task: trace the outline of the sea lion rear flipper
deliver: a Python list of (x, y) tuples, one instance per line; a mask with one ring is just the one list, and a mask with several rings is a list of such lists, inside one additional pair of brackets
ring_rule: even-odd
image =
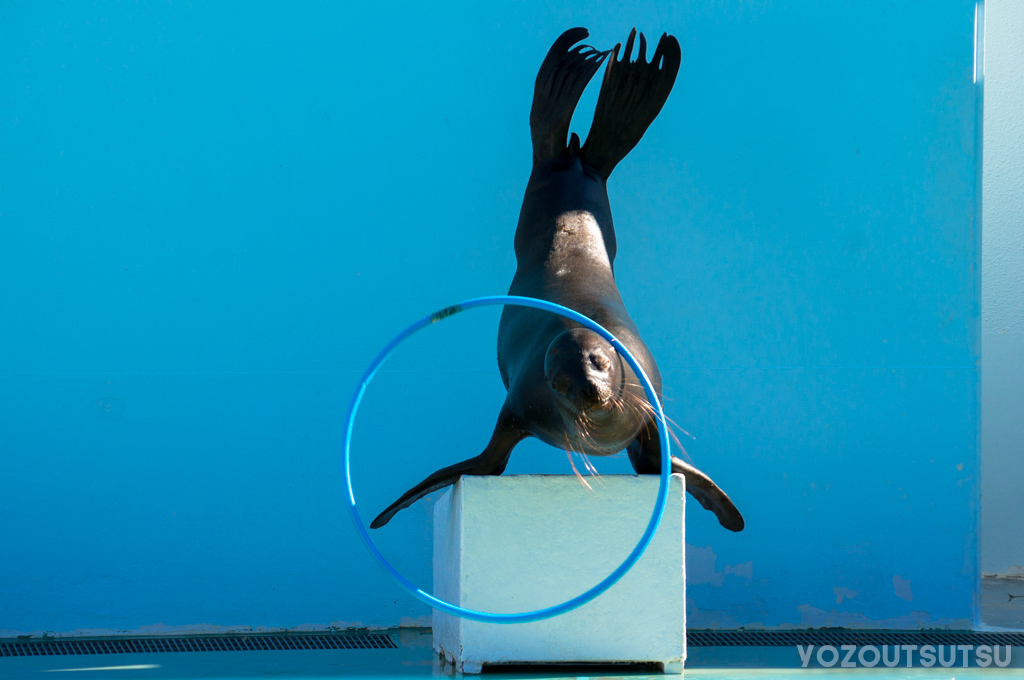
[(567, 136), (573, 113), (585, 88), (609, 53), (599, 51), (588, 45), (571, 46), (589, 36), (589, 31), (582, 27), (570, 29), (563, 33), (552, 46), (542, 64), (535, 82), (535, 91), (530, 118), (534, 163), (565, 158), (567, 151)]
[(646, 39), (641, 32), (637, 61), (629, 62), (636, 33), (635, 27), (629, 36), (621, 61), (618, 56), (621, 45), (616, 45), (607, 66), (596, 106), (594, 119), (581, 155), (585, 164), (593, 168), (600, 176), (607, 178), (618, 163), (634, 148), (661, 110), (673, 87), (681, 61), (681, 51), (677, 39), (664, 33), (650, 62), (646, 62)]
[[(745, 525), (744, 519), (727, 494), (722, 490), (705, 474), (696, 468), (676, 457), (671, 456), (672, 472), (685, 475), (686, 491), (698, 501), (705, 509), (713, 512), (723, 527), (735, 532), (742, 531)], [(640, 435), (628, 446), (627, 451), (631, 463), (638, 474), (660, 474), (660, 443), (653, 424), (649, 423), (641, 431)]]
[(503, 407), (499, 415), (492, 437), (482, 453), (474, 457), (437, 471), (408, 491), (375, 518), (369, 526), (373, 529), (380, 528), (389, 522), (397, 512), (409, 506), (429, 493), (453, 484), (463, 475), (499, 475), (504, 471), (513, 448), (529, 434), (517, 426), (513, 417), (507, 408)]

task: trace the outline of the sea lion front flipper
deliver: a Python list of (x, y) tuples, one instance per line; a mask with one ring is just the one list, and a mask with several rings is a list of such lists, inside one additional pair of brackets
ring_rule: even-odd
[[(713, 512), (722, 526), (731, 531), (737, 532), (742, 531), (745, 525), (744, 519), (726, 493), (722, 490), (705, 474), (696, 468), (676, 457), (671, 456), (672, 472), (685, 475), (686, 491), (698, 501), (705, 509)], [(653, 423), (648, 423), (641, 431), (639, 436), (627, 447), (627, 453), (635, 471), (639, 474), (660, 474), (661, 460), (660, 442)]]
[(587, 29), (580, 27), (565, 31), (553, 44), (542, 64), (536, 79), (534, 97), (530, 117), (534, 163), (563, 159), (567, 152), (568, 131), (575, 108), (585, 88), (609, 53), (599, 51), (588, 45), (571, 46), (590, 36)]
[(636, 31), (635, 27), (629, 36), (621, 61), (619, 57), (621, 43), (613, 48), (598, 98), (593, 122), (581, 154), (583, 161), (606, 179), (618, 163), (634, 148), (661, 110), (673, 87), (681, 62), (681, 49), (675, 37), (664, 33), (650, 62), (646, 62), (646, 39), (641, 32), (637, 61), (630, 62)]
[(370, 527), (375, 530), (388, 523), (398, 511), (408, 507), (421, 498), (432, 492), (455, 483), (463, 475), (499, 475), (503, 473), (514, 447), (529, 434), (516, 425), (515, 420), (508, 408), (504, 406), (499, 414), (492, 437), (482, 453), (476, 456), (435, 472), (401, 496), (371, 522)]

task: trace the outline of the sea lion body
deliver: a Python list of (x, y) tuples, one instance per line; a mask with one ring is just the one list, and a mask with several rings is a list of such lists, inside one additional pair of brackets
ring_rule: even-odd
[[(615, 235), (605, 180), (585, 167), (578, 153), (571, 153), (565, 162), (549, 163), (534, 169), (528, 184), (515, 239), (518, 267), (508, 294), (549, 300), (575, 310), (596, 321), (617, 337), (634, 355), (660, 393), (661, 381), (657, 366), (626, 309), (614, 279), (613, 264), (616, 251)], [(502, 314), (498, 336), (498, 365), (509, 396), (505, 404), (528, 426), (530, 434), (551, 445), (595, 455), (611, 455), (622, 451), (637, 436), (642, 422), (619, 423), (585, 442), (571, 429), (566, 432), (566, 419), (546, 376), (545, 359), (552, 341), (561, 334), (580, 325), (556, 315), (526, 307), (506, 307)], [(611, 388), (646, 398), (630, 366), (619, 359), (622, 383)], [(603, 340), (591, 339), (615, 353)]]
[[(552, 46), (538, 73), (530, 119), (534, 161), (515, 236), (517, 269), (508, 293), (551, 301), (575, 310), (605, 327), (633, 354), (661, 396), (661, 377), (655, 362), (626, 309), (615, 282), (613, 264), (616, 253), (616, 239), (606, 186), (613, 168), (633, 149), (660, 111), (673, 86), (680, 63), (680, 48), (674, 37), (663, 35), (650, 62), (646, 58), (646, 39), (640, 33), (637, 59), (630, 62), (636, 31), (632, 31), (620, 60), (620, 45), (603, 52), (577, 42), (589, 36), (585, 28), (567, 30)], [(398, 512), (429, 493), (449, 485), (463, 475), (494, 475), (503, 473), (514, 447), (525, 438), (533, 436), (555, 447), (590, 456), (609, 456), (625, 449), (637, 474), (658, 474), (661, 464), (660, 443), (652, 411), (636, 375), (610, 344), (598, 334), (558, 315), (530, 308), (505, 307), (498, 329), (498, 366), (508, 392), (489, 442), (480, 454), (433, 473), (394, 502), (371, 523), (372, 529), (382, 527)], [(672, 471), (685, 474), (687, 491), (732, 531), (741, 531), (745, 521), (725, 493), (703, 472), (673, 456)], [(608, 63), (586, 144), (568, 133), (569, 123), (583, 90), (606, 58)]]

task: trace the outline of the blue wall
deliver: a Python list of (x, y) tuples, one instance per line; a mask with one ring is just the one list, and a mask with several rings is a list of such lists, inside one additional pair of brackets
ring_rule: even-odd
[[(957, 626), (971, 619), (977, 576), (978, 307), (973, 3), (963, 0), (904, 3), (631, 3), (625, 8), (583, 0), (573, 3), (348, 5), (23, 4), (0, 14), (0, 457), (0, 524), (0, 631), (157, 630), (211, 626), (387, 625), (427, 621), (428, 609), (406, 595), (366, 556), (344, 514), (338, 463), (344, 407), (360, 371), (383, 343), (413, 318), (466, 297), (505, 292), (514, 270), (512, 237), (530, 165), (528, 113), (536, 69), (553, 38), (567, 26), (587, 25), (594, 45), (609, 47), (632, 27), (678, 35), (685, 57), (675, 90), (658, 121), (609, 182), (619, 239), (617, 271), (623, 295), (663, 371), (669, 414), (695, 437), (685, 441), (691, 457), (729, 492), (747, 517), (747, 531), (729, 535), (693, 503), (688, 523), (691, 626), (784, 625)], [(480, 451), (504, 394), (494, 362), (497, 311), (460, 315), (409, 343), (374, 385), (356, 431), (357, 495), (370, 515), (431, 470)], [(421, 502), (376, 534), (384, 551), (417, 583), (430, 584), (430, 506)], [(509, 472), (569, 472), (564, 454), (527, 443), (515, 453)], [(591, 88), (573, 127), (585, 134), (597, 91)], [(605, 472), (629, 471), (620, 459), (600, 462)]]

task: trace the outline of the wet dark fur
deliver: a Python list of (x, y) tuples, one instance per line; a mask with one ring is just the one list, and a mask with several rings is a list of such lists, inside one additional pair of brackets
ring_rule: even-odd
[[(577, 43), (588, 36), (586, 29), (578, 28), (565, 32), (552, 46), (538, 74), (530, 120), (534, 161), (514, 241), (518, 267), (508, 294), (546, 299), (574, 309), (606, 327), (632, 352), (661, 395), (661, 378), (656, 364), (625, 307), (614, 280), (615, 235), (605, 183), (615, 166), (634, 147), (664, 105), (680, 66), (680, 48), (674, 37), (663, 35), (650, 62), (646, 61), (646, 41), (641, 33), (637, 60), (630, 62), (636, 31), (631, 32), (621, 58), (619, 45), (605, 53)], [(529, 435), (568, 451), (604, 457), (626, 449), (636, 473), (660, 473), (660, 445), (650, 406), (634, 372), (601, 336), (561, 317), (530, 308), (506, 307), (501, 318), (498, 337), (498, 364), (508, 394), (487, 447), (479, 455), (436, 472), (404, 494), (372, 522), (373, 529), (384, 525), (400, 510), (432, 491), (454, 483), (460, 475), (501, 475), (515, 445)], [(708, 476), (673, 456), (672, 469), (685, 475), (687, 490), (729, 530), (741, 531), (745, 522), (728, 497)], [(582, 146), (574, 133), (567, 143), (569, 124), (580, 95), (603, 61), (609, 61), (587, 143)]]

